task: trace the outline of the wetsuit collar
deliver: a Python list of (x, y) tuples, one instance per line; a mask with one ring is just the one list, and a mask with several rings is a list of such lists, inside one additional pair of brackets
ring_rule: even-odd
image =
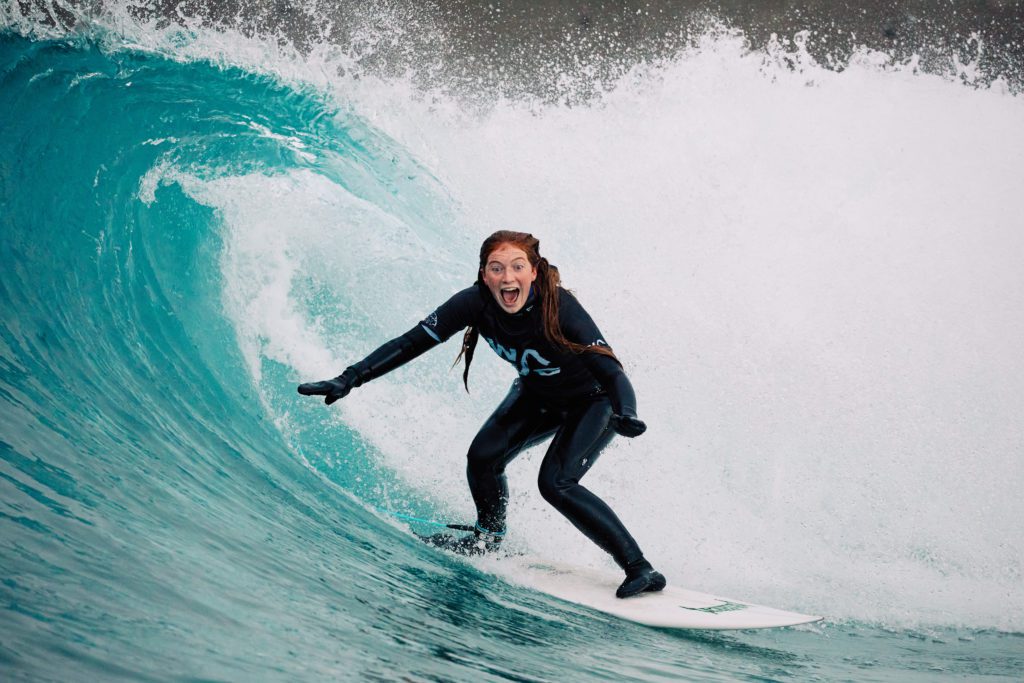
[(515, 313), (510, 314), (504, 311), (502, 311), (506, 316), (513, 317), (522, 317), (528, 315), (537, 304), (538, 302), (535, 288), (531, 285), (527, 300), (523, 307)]
[(532, 284), (531, 285), (530, 290), (527, 301), (523, 307), (518, 313), (528, 312), (536, 305), (537, 301), (536, 291)]

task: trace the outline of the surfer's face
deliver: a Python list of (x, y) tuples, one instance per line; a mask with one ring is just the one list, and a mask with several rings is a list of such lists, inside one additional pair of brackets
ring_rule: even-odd
[(501, 309), (508, 313), (516, 313), (521, 310), (527, 301), (532, 283), (537, 279), (537, 269), (530, 264), (526, 252), (512, 244), (504, 243), (493, 250), (488, 257), (482, 272), (483, 282), (491, 292)]

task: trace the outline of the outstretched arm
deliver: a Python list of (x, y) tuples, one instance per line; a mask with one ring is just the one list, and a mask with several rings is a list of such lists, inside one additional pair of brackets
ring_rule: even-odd
[(341, 375), (329, 380), (300, 384), (297, 391), (302, 395), (324, 395), (327, 406), (346, 396), (352, 389), (381, 376), (399, 367), (440, 343), (428, 333), (420, 324), (406, 333), (384, 344), (362, 360), (348, 367)]

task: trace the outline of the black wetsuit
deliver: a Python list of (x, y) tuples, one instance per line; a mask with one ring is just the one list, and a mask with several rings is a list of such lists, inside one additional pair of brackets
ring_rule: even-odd
[[(609, 506), (579, 483), (615, 433), (610, 424), (613, 415), (636, 417), (634, 390), (618, 362), (610, 356), (592, 352), (575, 353), (554, 346), (543, 335), (541, 305), (533, 295), (515, 315), (502, 311), (487, 288), (479, 282), (455, 294), (413, 329), (387, 343), (350, 368), (356, 373), (355, 387), (400, 366), (471, 325), (501, 358), (513, 365), (519, 375), (505, 399), (484, 424), (469, 448), (467, 473), (478, 516), (478, 526), (489, 532), (504, 532), (508, 494), (504, 469), (523, 449), (554, 436), (539, 471), (539, 487), (544, 498), (624, 568), (644, 559), (638, 545)], [(559, 288), (559, 322), (566, 339), (584, 346), (608, 346), (594, 322), (573, 295)]]

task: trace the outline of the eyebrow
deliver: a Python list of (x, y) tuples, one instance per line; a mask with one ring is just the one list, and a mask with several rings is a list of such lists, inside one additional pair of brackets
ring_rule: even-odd
[[(514, 263), (518, 261), (528, 261), (528, 259), (524, 257), (516, 257), (509, 263)], [(497, 264), (499, 265), (503, 265), (502, 262), (495, 260), (490, 260), (487, 265)]]

